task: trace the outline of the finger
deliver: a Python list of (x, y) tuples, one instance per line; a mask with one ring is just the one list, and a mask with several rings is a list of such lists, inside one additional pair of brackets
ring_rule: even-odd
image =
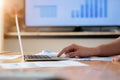
[(61, 51), (58, 53), (57, 57), (59, 57), (63, 54), (67, 54), (68, 53), (72, 50), (73, 46), (74, 45), (71, 45), (65, 48)]
[(58, 57), (59, 57), (63, 54), (67, 52), (67, 49), (65, 48), (59, 52), (57, 56)]
[(64, 50), (63, 50), (59, 52), (57, 56), (58, 57), (60, 57), (64, 52)]
[(78, 56), (78, 53), (76, 52), (69, 52), (71, 53), (67, 53), (67, 57), (72, 57), (70, 58)]

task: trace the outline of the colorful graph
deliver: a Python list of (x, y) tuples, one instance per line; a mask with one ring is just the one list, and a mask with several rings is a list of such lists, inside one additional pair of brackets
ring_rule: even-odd
[(85, 4), (80, 5), (80, 8), (75, 10), (72, 10), (71, 15), (72, 18), (107, 18), (108, 16), (108, 0), (85, 0)]

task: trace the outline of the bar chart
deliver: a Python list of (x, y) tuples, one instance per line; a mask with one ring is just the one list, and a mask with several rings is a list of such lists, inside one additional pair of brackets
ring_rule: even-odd
[(71, 11), (71, 17), (74, 18), (107, 18), (108, 16), (108, 0), (85, 0), (85, 3), (80, 5), (79, 9), (76, 9), (75, 11), (75, 9)]
[(120, 0), (26, 0), (25, 9), (25, 15), (26, 23), (27, 25), (32, 27), (33, 25), (38, 26), (72, 26), (103, 26), (120, 25), (120, 6)]

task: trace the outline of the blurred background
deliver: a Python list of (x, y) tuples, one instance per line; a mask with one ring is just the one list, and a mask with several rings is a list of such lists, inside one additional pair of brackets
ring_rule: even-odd
[[(73, 43), (85, 46), (96, 46), (98, 45), (107, 43), (111, 41), (120, 35), (118, 34), (114, 34), (110, 37), (109, 33), (108, 36), (103, 36), (102, 32), (101, 34), (100, 36), (100, 33), (97, 37), (95, 36), (94, 35), (97, 33), (93, 33), (94, 36), (89, 36), (89, 33), (87, 34), (85, 33), (85, 36), (81, 36), (79, 33), (80, 32), (100, 32), (99, 30), (104, 30), (101, 32), (109, 31), (107, 30), (111, 27), (102, 27), (98, 28), (94, 27), (93, 28), (85, 27), (79, 28), (81, 27), (73, 28), (67, 28), (67, 29), (63, 27), (58, 29), (54, 28), (47, 28), (46, 31), (49, 31), (50, 29), (50, 33), (49, 32), (46, 33), (46, 36), (48, 33), (48, 36), (46, 38), (43, 34), (41, 37), (41, 34), (39, 30), (37, 29), (39, 28), (34, 28), (26, 29), (24, 15), (24, 0), (4, 0), (4, 29), (5, 33), (4, 46), (4, 50), (7, 51), (20, 51), (17, 36), (17, 34), (13, 32), (16, 32), (15, 22), (15, 18), (14, 16), (16, 12), (18, 14), (20, 26), (21, 32), (23, 32), (27, 34), (27, 32), (33, 32), (31, 33), (29, 35), (31, 34), (31, 36), (22, 35), (22, 39), (23, 43), (24, 51), (28, 52), (30, 51), (34, 52), (35, 51), (48, 50), (55, 51), (59, 51), (66, 46), (71, 44)], [(66, 36), (62, 37), (57, 36), (57, 35), (54, 37), (49, 36), (53, 29), (54, 34), (59, 34), (57, 30), (64, 31)], [(78, 36), (76, 36), (76, 33), (75, 33), (75, 35), (68, 37), (70, 36), (66, 35), (66, 32), (74, 32), (78, 32), (78, 34), (80, 35)], [(119, 34), (119, 27), (112, 26), (110, 30), (117, 29)], [(39, 32), (35, 34), (37, 35), (32, 35), (35, 33), (34, 32)], [(41, 32), (45, 32), (43, 31), (45, 30), (41, 31)], [(74, 33), (70, 33), (73, 34), (74, 34)], [(62, 34), (64, 34), (63, 32)]]

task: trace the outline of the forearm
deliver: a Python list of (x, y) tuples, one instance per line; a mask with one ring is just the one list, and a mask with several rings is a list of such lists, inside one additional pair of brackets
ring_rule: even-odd
[(99, 56), (107, 56), (120, 55), (120, 37), (111, 42), (110, 43), (101, 45), (96, 47), (97, 52), (96, 55)]

